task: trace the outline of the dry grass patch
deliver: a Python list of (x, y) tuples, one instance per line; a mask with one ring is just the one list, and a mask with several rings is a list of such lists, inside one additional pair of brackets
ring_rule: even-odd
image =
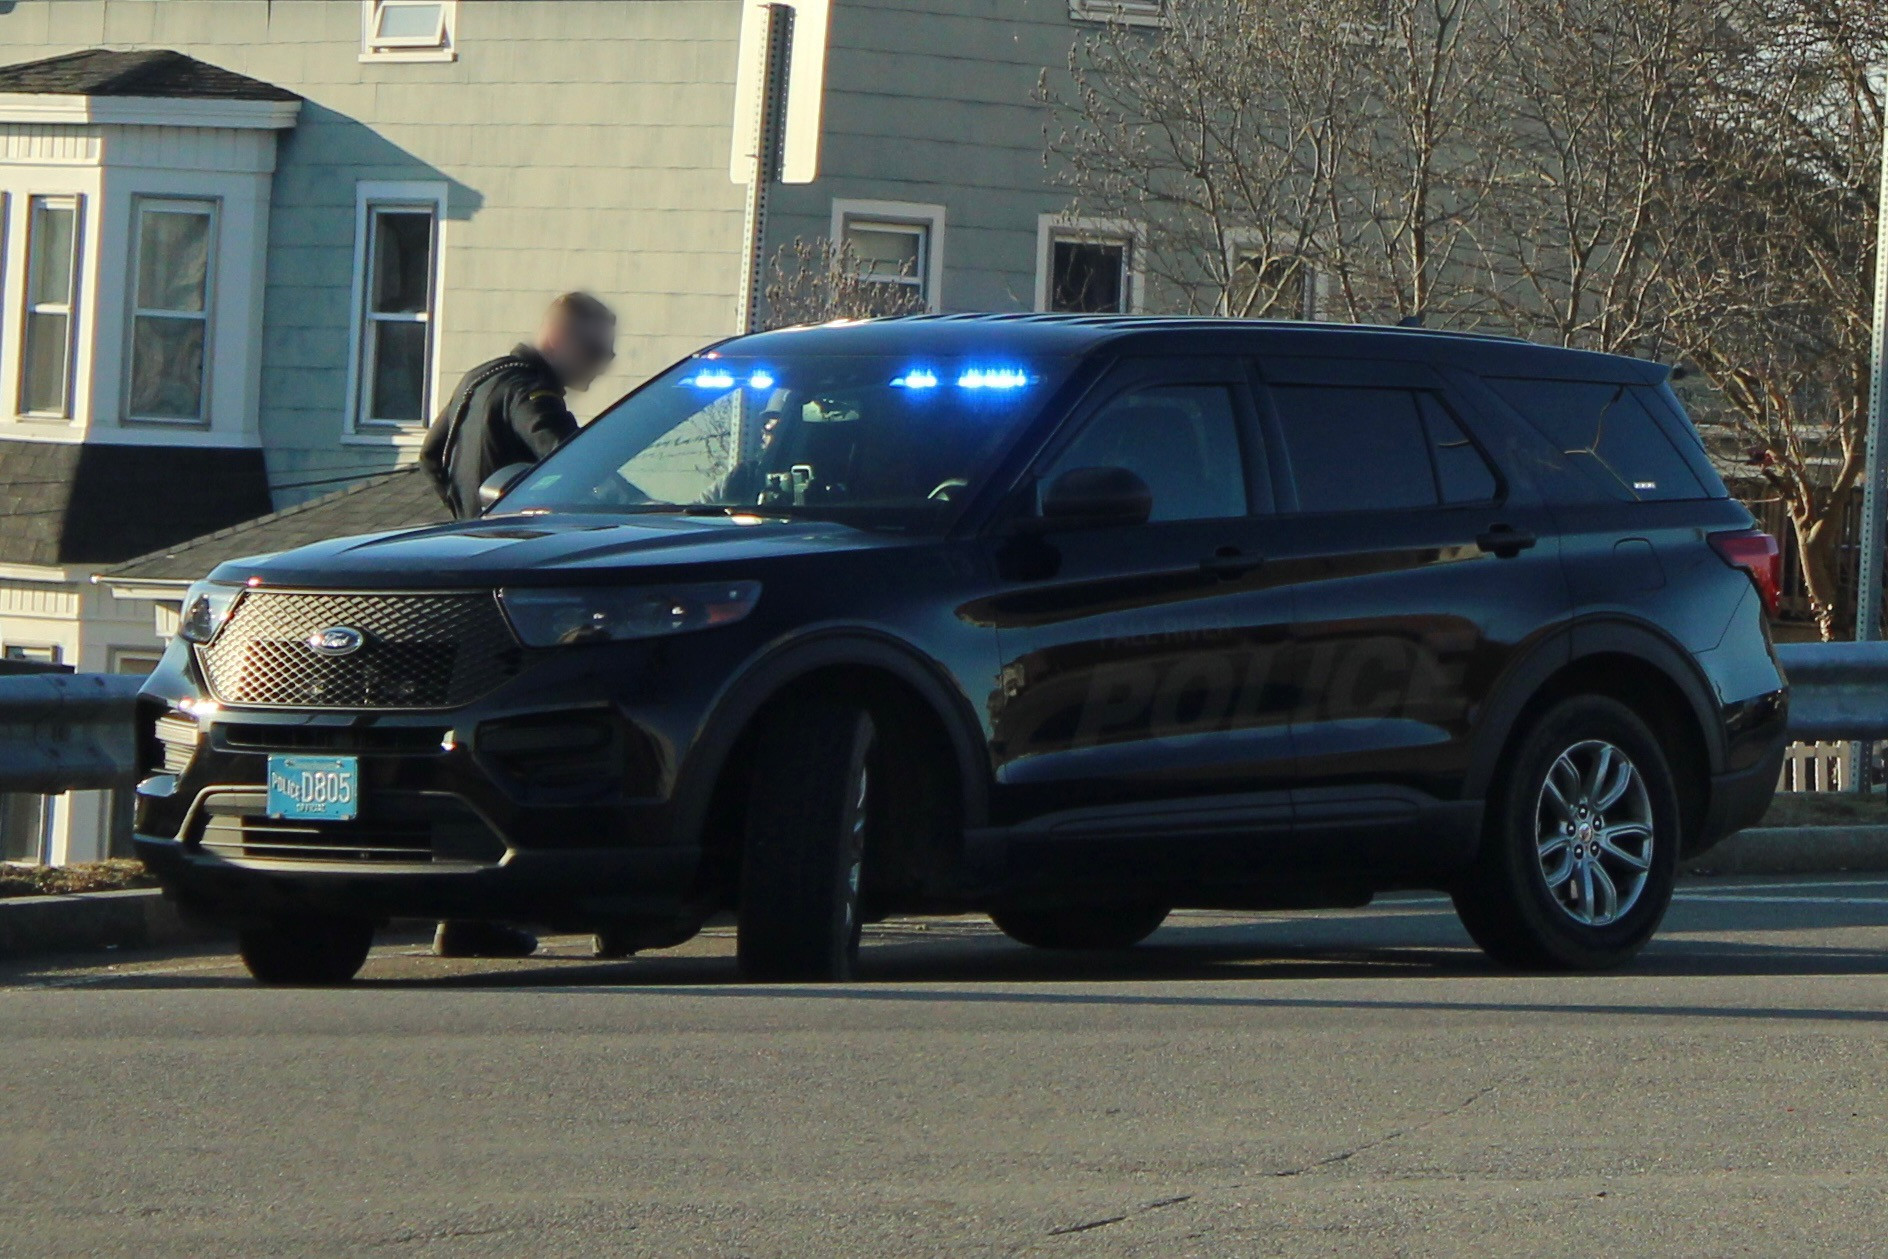
[(119, 890), (157, 886), (156, 882), (137, 860), (109, 860), (102, 862), (56, 867), (16, 865), (0, 865), (0, 898)]

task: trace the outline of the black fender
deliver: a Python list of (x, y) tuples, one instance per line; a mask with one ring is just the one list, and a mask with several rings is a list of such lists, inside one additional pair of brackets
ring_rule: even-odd
[(737, 741), (763, 706), (792, 682), (820, 669), (841, 665), (881, 671), (910, 686), (934, 711), (946, 731), (956, 757), (963, 794), (963, 817), (967, 827), (981, 826), (987, 817), (991, 774), (986, 744), (970, 701), (942, 665), (909, 648), (903, 641), (870, 627), (828, 626), (811, 628), (785, 641), (771, 644), (734, 675), (715, 698), (677, 773), (673, 810), (675, 835), (693, 838), (701, 834), (718, 780)]
[(1553, 676), (1584, 658), (1605, 654), (1628, 655), (1659, 671), (1684, 697), (1703, 736), (1709, 773), (1722, 773), (1726, 760), (1725, 736), (1711, 686), (1696, 658), (1656, 625), (1623, 616), (1602, 614), (1576, 619), (1542, 639), (1530, 653), (1506, 671), (1485, 703), (1471, 747), (1469, 769), (1464, 785), (1464, 798), (1487, 799), (1500, 759), (1528, 705)]

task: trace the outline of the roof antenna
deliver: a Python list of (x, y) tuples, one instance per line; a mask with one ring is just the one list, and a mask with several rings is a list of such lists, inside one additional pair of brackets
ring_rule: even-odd
[(1424, 328), (1425, 315), (1423, 311), (1418, 311), (1400, 320), (1395, 326), (1401, 328)]

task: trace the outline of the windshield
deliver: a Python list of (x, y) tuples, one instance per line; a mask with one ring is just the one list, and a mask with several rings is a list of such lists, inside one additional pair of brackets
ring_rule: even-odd
[(812, 516), (863, 525), (918, 530), (942, 528), (1066, 373), (1062, 362), (916, 360), (878, 356), (807, 355), (768, 359), (710, 356), (689, 360), (613, 406), (504, 496), (502, 511), (617, 512), (681, 510)]

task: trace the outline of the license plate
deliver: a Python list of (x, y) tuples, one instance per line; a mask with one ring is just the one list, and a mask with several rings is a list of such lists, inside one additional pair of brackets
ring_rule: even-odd
[(268, 766), (267, 813), (270, 818), (299, 820), (350, 821), (358, 816), (359, 776), (358, 757), (270, 756)]

